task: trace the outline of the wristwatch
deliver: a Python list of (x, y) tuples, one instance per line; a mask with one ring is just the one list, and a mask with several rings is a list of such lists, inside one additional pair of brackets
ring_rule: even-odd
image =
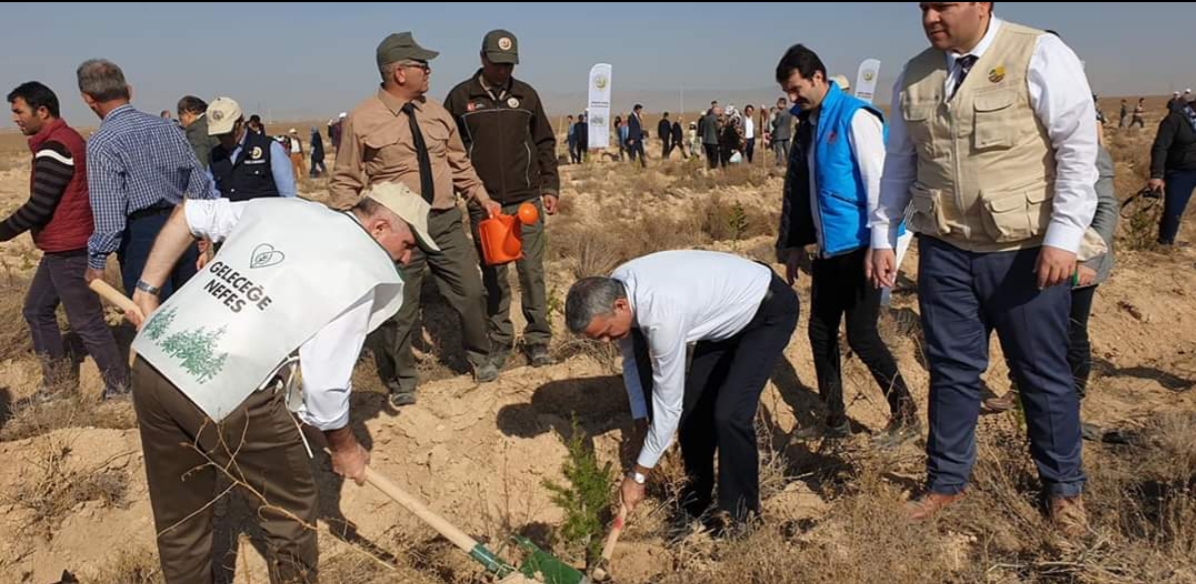
[(644, 485), (647, 479), (646, 475), (635, 471), (631, 471), (633, 472), (629, 472), (627, 476), (633, 480), (636, 483), (640, 485)]
[(160, 295), (161, 289), (153, 286), (144, 281), (139, 279), (136, 284), (136, 289), (147, 293), (156, 296)]

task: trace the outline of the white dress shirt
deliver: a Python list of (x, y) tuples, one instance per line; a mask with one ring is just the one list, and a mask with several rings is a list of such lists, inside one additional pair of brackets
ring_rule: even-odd
[[(1056, 179), (1051, 220), (1043, 244), (1071, 252), (1077, 252), (1095, 213), (1097, 198), (1094, 186), (1096, 180), (1097, 130), (1092, 121), (1096, 115), (1090, 87), (1079, 57), (1055, 35), (1044, 33), (1038, 37), (1030, 62), (1027, 80), (1032, 108), (1046, 129), (1054, 150), (1056, 165)], [(916, 179), (917, 157), (915, 146), (906, 129), (901, 111), (901, 93), (905, 74), (904, 70), (894, 86), (885, 166), (881, 186), (880, 203), (872, 218), (872, 246), (876, 249), (891, 249), (895, 245), (897, 228), (911, 199), (910, 188)], [(1002, 24), (1001, 20), (994, 17), (983, 39), (969, 54), (980, 57), (991, 47)], [(945, 56), (949, 73), (944, 86), (944, 95), (949, 95), (959, 74), (958, 60), (964, 55), (947, 52)]]
[[(637, 462), (645, 468), (653, 468), (670, 445), (680, 422), (684, 402), (687, 344), (701, 341), (721, 341), (735, 336), (751, 322), (766, 294), (773, 274), (769, 268), (731, 254), (703, 251), (667, 251), (653, 254), (628, 262), (615, 270), (610, 277), (624, 284), (634, 317), (633, 326), (642, 332), (648, 344), (653, 373), (653, 414), (650, 428)], [(632, 340), (628, 338), (618, 341), (623, 357), (623, 373), (634, 419), (643, 419), (647, 413)]]
[[(885, 161), (885, 147), (883, 123), (881, 119), (866, 109), (860, 109), (852, 117), (848, 140), (854, 158), (858, 163), (866, 192), (868, 217), (872, 217), (879, 205), (880, 187)], [(820, 250), (824, 241), (820, 210), (818, 204), (818, 188), (816, 174), (816, 144), (811, 144), (807, 157), (809, 172), (811, 209)], [(812, 130), (813, 136), (817, 137), (817, 124), (821, 109), (809, 116), (807, 123), (813, 124)]]
[(745, 115), (743, 120), (744, 136), (746, 140), (751, 140), (755, 138), (754, 123), (750, 116)]
[[(303, 384), (303, 407), (299, 413), (304, 422), (324, 431), (344, 428), (349, 422), (349, 395), (351, 391), (351, 377), (367, 335), (374, 294), (372, 290), (325, 326), (299, 348), (300, 366)], [(215, 242), (222, 242), (234, 231), (246, 206), (253, 201), (235, 202), (222, 198), (213, 200), (188, 200), (184, 208), (186, 219), (192, 234), (198, 237), (206, 237)]]

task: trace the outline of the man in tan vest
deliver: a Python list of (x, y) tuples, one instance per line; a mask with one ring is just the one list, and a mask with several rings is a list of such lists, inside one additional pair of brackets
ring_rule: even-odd
[(1085, 478), (1082, 468), (1078, 401), (1066, 358), (1068, 346), (1069, 283), (1076, 275), (1076, 255), (1095, 211), (1097, 137), (1091, 93), (1080, 60), (1058, 37), (992, 17), (992, 3), (921, 3), (923, 27), (932, 46), (909, 62), (895, 86), (880, 204), (872, 220), (873, 250), (866, 268), (876, 286), (893, 286), (896, 272), (893, 248), (903, 211), (912, 203), (911, 228), (919, 234), (919, 279), (920, 305), (931, 372), (927, 493), (909, 504), (910, 519), (923, 519), (963, 496), (976, 454), (975, 429), (981, 398), (981, 376), (988, 364), (989, 335), (995, 328), (1018, 381), (1034, 460), (1050, 503), (1050, 516), (1066, 535), (1083, 534), (1085, 521), (1080, 497)]

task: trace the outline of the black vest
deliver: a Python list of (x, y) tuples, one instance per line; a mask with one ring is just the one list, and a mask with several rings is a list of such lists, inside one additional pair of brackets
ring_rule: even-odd
[(280, 196), (271, 171), (271, 146), (274, 142), (271, 138), (249, 131), (246, 136), (243, 148), (234, 165), (230, 158), (231, 152), (221, 145), (216, 146), (212, 149), (210, 170), (221, 196), (235, 202), (264, 197), (275, 197)]

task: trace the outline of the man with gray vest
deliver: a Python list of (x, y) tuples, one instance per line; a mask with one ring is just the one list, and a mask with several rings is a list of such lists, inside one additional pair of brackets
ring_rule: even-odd
[(920, 305), (930, 371), (927, 493), (908, 505), (910, 519), (923, 520), (963, 496), (976, 455), (975, 431), (981, 398), (981, 377), (988, 364), (989, 336), (995, 328), (1019, 384), (1032, 455), (1047, 495), (1051, 520), (1068, 537), (1085, 533), (1079, 406), (1067, 360), (1070, 283), (1077, 275), (1077, 254), (1096, 209), (1096, 160), (1098, 143), (1092, 94), (1079, 59), (1058, 37), (992, 17), (992, 3), (921, 3), (922, 24), (932, 46), (909, 62), (895, 85), (880, 204), (872, 220), (872, 256), (867, 268), (875, 286), (894, 286), (897, 267), (893, 250), (903, 214), (912, 201), (911, 227), (919, 233), (919, 279)]
[[(132, 346), (137, 355), (132, 372), (132, 387), (163, 576), (170, 583), (212, 582), (213, 500), (221, 468), (261, 493), (249, 502), (270, 542), (266, 556), (271, 582), (316, 582), (318, 553), (316, 530), (318, 491), (302, 436), (287, 408), (289, 400), (303, 422), (322, 432), (329, 445), (334, 472), (361, 484), (371, 457), (349, 428), (351, 379), (367, 334), (393, 315), (403, 302), (405, 284), (394, 265), (408, 262), (416, 245), (437, 249), (427, 230), (429, 204), (403, 184), (375, 184), (350, 211), (341, 214), (318, 203), (276, 197), (242, 202), (225, 199), (184, 201), (174, 209), (156, 239), (133, 297), (141, 313), (127, 313), (140, 330)], [(199, 236), (224, 245), (215, 260), (159, 307), (158, 293), (174, 265)], [(294, 367), (294, 356), (302, 373), (302, 399), (290, 399), (282, 381)]]

